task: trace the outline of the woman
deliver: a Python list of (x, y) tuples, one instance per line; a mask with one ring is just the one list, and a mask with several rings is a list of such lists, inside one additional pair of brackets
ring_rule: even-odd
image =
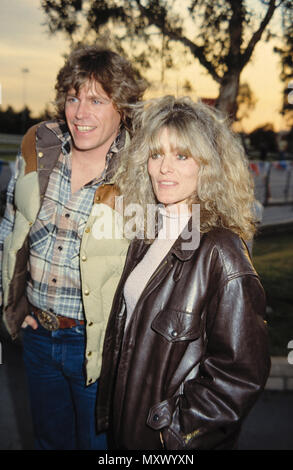
[[(249, 240), (254, 234), (254, 222), (251, 209), (254, 201), (252, 185), (242, 147), (217, 111), (187, 98), (176, 99), (169, 96), (151, 101), (138, 113), (136, 133), (117, 178), (117, 183), (124, 197), (125, 204), (132, 202), (139, 203), (147, 209), (149, 204), (156, 201), (163, 207), (155, 221), (157, 234), (154, 240), (148, 234), (153, 231), (144, 223), (145, 238), (138, 237), (131, 243), (122, 277), (115, 296), (105, 339), (98, 405), (98, 428), (111, 427), (116, 449), (234, 449), (242, 422), (264, 387), (270, 367), (266, 327), (264, 319), (265, 305), (264, 292), (250, 259), (243, 239)], [(196, 219), (195, 204), (200, 206), (200, 224)], [(149, 223), (150, 216), (143, 219)]]

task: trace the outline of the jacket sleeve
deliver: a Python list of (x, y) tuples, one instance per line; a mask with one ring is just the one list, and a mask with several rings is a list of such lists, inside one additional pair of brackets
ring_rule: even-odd
[(2, 219), (0, 225), (0, 287), (0, 305), (1, 307), (3, 302), (2, 283), (2, 264), (3, 248), (4, 242), (7, 236), (13, 231), (15, 215), (14, 199), (14, 195), (15, 185), (18, 174), (19, 160), (19, 155), (16, 160), (15, 166), (15, 170), (13, 174), (10, 179), (7, 189), (6, 196), (6, 202), (5, 211)]
[(251, 275), (245, 275), (229, 280), (213, 298), (208, 307), (206, 319), (206, 347), (200, 364), (198, 373), (194, 379), (185, 382), (183, 392), (176, 398), (175, 405), (172, 399), (169, 404), (172, 417), (170, 425), (162, 430), (162, 435), (166, 449), (220, 449), (229, 448), (229, 441), (240, 429), (240, 424), (255, 402), (263, 389), (269, 373), (270, 367), (266, 322), (264, 321), (265, 297), (263, 289), (257, 276)]

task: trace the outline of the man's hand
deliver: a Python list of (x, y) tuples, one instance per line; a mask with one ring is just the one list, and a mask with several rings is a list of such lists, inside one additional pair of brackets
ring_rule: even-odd
[(27, 315), (24, 320), (21, 326), (22, 328), (26, 328), (28, 326), (33, 327), (31, 328), (36, 329), (38, 328), (38, 324), (35, 318), (30, 315)]

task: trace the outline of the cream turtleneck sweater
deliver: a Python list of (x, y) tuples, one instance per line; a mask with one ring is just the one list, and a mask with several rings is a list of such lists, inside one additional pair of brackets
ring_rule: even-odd
[(128, 324), (137, 302), (149, 280), (161, 262), (167, 254), (186, 225), (191, 215), (186, 204), (181, 205), (175, 205), (160, 210), (160, 214), (162, 218), (162, 224), (160, 229), (156, 238), (139, 264), (134, 269), (126, 280), (124, 288), (124, 295), (127, 311), (127, 316), (125, 328)]

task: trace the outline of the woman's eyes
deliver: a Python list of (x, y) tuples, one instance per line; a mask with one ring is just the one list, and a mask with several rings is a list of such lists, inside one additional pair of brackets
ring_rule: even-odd
[[(187, 156), (183, 154), (176, 154), (176, 158), (179, 160), (184, 161), (188, 159), (188, 156)], [(155, 153), (151, 155), (151, 158), (154, 160), (158, 159), (164, 156), (164, 155), (159, 153)]]
[(155, 160), (161, 157), (161, 154), (157, 153), (153, 154), (149, 157), (154, 160)]

